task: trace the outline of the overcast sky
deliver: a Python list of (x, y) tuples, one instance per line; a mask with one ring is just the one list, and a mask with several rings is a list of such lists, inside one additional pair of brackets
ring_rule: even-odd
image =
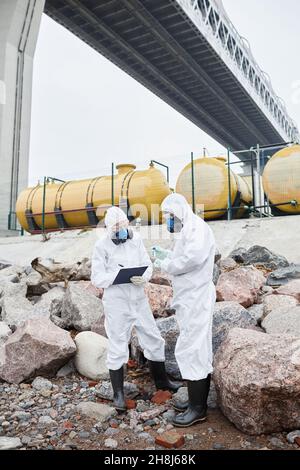
[[(45, 175), (66, 179), (100, 175), (109, 172), (111, 161), (136, 163), (139, 168), (145, 168), (150, 159), (157, 159), (171, 165), (171, 181), (174, 182), (180, 170), (189, 160), (191, 150), (197, 156), (202, 154), (203, 147), (207, 148), (211, 156), (225, 152), (220, 145), (166, 104), (69, 32), (44, 15), (36, 51), (34, 71), (31, 144), (30, 159), (30, 183), (35, 184), (39, 178)], [(300, 124), (300, 63), (299, 58), (300, 30), (299, 26), (300, 0), (223, 0), (224, 5), (230, 18), (240, 33), (247, 38), (258, 64), (270, 75), (276, 93), (284, 99), (291, 116)]]

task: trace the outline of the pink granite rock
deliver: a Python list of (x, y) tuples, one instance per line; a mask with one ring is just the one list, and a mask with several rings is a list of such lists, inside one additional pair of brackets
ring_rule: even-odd
[(165, 285), (161, 285), (150, 283), (148, 283), (145, 288), (145, 291), (149, 301), (152, 312), (155, 318), (163, 317), (167, 317), (169, 314), (174, 313), (171, 309), (170, 305), (173, 293), (173, 291), (171, 287)]
[(259, 293), (266, 280), (263, 274), (257, 269), (252, 266), (242, 267), (228, 272), (222, 273), (219, 279), (216, 287), (217, 297), (217, 301), (235, 301), (247, 308), (257, 302)]
[(214, 379), (220, 406), (225, 416), (238, 428), (244, 432), (251, 434), (273, 433), (285, 430), (299, 429), (300, 425), (300, 338), (287, 335), (270, 335), (250, 330), (237, 328), (229, 331), (228, 335), (217, 352), (214, 362)]
[(300, 279), (297, 279), (292, 281), (287, 284), (280, 287), (275, 291), (276, 294), (293, 296), (294, 297), (300, 302)]
[(76, 353), (76, 347), (69, 333), (56, 326), (48, 319), (44, 318), (28, 320), (14, 332), (0, 349), (0, 376), (4, 381), (17, 384), (37, 376), (52, 376)]

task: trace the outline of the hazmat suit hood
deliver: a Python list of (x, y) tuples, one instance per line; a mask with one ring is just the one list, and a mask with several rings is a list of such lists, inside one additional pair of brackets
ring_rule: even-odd
[(163, 212), (173, 213), (182, 223), (184, 226), (187, 221), (191, 219), (194, 215), (185, 197), (177, 193), (173, 193), (165, 198), (163, 202), (161, 207)]
[(107, 210), (107, 212), (105, 216), (105, 225), (107, 230), (110, 235), (114, 233), (117, 230), (121, 228), (125, 228), (127, 229), (129, 224), (129, 220), (125, 214), (119, 207), (113, 206)]

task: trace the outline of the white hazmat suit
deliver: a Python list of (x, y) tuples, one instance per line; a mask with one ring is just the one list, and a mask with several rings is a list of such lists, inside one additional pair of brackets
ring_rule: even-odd
[(213, 281), (213, 274), (215, 251), (215, 241), (213, 233), (208, 224), (193, 213), (185, 198), (178, 194), (171, 194), (162, 202), (162, 211), (176, 216), (183, 224), (182, 230), (176, 234), (174, 248), (161, 263), (161, 269), (172, 276), (173, 286), (173, 308), (175, 309), (180, 331), (175, 350), (175, 355), (183, 379), (193, 381), (204, 379), (212, 372), (212, 319), (216, 296)]
[(92, 258), (92, 268), (91, 281), (97, 288), (104, 288), (103, 302), (105, 318), (105, 328), (109, 341), (107, 360), (107, 367), (111, 370), (117, 370), (127, 363), (129, 356), (128, 346), (133, 326), (135, 327), (139, 342), (146, 358), (152, 361), (164, 362), (165, 358), (164, 348), (165, 344), (164, 340), (161, 336), (155, 321), (142, 285), (127, 284), (117, 285), (112, 284), (122, 266), (128, 268), (142, 266), (149, 266), (143, 276), (146, 282), (150, 279), (152, 274), (152, 264), (142, 241), (138, 233), (132, 233), (130, 238), (124, 243), (117, 245), (112, 241), (112, 234), (116, 225), (128, 226), (128, 219), (122, 210), (117, 207), (112, 207), (107, 212), (105, 219), (107, 233), (103, 238), (96, 242)]

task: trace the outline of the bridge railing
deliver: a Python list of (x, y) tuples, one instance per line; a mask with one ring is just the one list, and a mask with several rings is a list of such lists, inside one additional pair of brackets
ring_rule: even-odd
[(300, 142), (300, 136), (299, 131), (295, 123), (289, 116), (283, 101), (280, 97), (277, 96), (273, 88), (269, 77), (260, 69), (253, 56), (250, 48), (245, 39), (241, 37), (225, 12), (215, 0), (175, 0), (182, 8), (201, 32), (205, 31), (205, 35), (211, 44), (216, 49), (220, 56), (226, 53), (227, 64), (239, 71), (238, 78), (250, 94), (255, 100), (259, 99), (259, 104), (263, 106), (263, 110), (268, 116), (275, 127), (283, 137), (294, 142)]

